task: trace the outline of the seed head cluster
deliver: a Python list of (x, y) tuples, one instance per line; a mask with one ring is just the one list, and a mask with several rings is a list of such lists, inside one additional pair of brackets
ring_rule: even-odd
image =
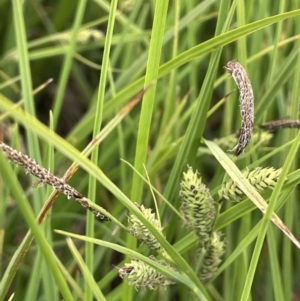
[(207, 247), (205, 251), (205, 256), (201, 266), (200, 273), (200, 278), (203, 283), (205, 283), (213, 276), (214, 276), (218, 269), (219, 265), (222, 261), (221, 257), (223, 256), (225, 249), (225, 244), (224, 240), (221, 240), (222, 235), (221, 232), (214, 232), (211, 238), (210, 243)]
[[(119, 277), (123, 278), (127, 277), (128, 285), (135, 285), (137, 291), (140, 287), (147, 288), (152, 290), (156, 290), (159, 285), (166, 286), (174, 284), (175, 282), (167, 278), (162, 274), (156, 271), (156, 270), (145, 263), (137, 259), (132, 259), (130, 263), (125, 263), (125, 266), (119, 269)], [(166, 261), (160, 260), (162, 261), (157, 261), (169, 269), (174, 270), (170, 265), (165, 262)], [(152, 257), (153, 261), (155, 259)]]
[(208, 242), (210, 238), (214, 221), (216, 215), (216, 211), (213, 198), (210, 193), (208, 188), (202, 182), (200, 177), (198, 177), (198, 171), (194, 172), (192, 168), (188, 167), (187, 173), (183, 173), (183, 180), (181, 184), (180, 196), (182, 200), (181, 207), (180, 209), (182, 214), (183, 219), (187, 225), (191, 228), (197, 237), (198, 237), (201, 244), (204, 244)]
[[(144, 243), (151, 249), (156, 250), (160, 249), (161, 247), (160, 243), (158, 242), (156, 238), (145, 226), (135, 215), (130, 215), (128, 218), (129, 226), (128, 228), (131, 234)], [(163, 229), (159, 220), (155, 218), (155, 214), (153, 213), (151, 208), (145, 208), (144, 205), (135, 204), (139, 209), (148, 221), (163, 235), (162, 233)]]
[(181, 210), (182, 216), (188, 226), (193, 230), (197, 237), (200, 245), (200, 255), (204, 255), (199, 274), (200, 279), (204, 282), (207, 282), (216, 272), (221, 261), (225, 246), (224, 241), (221, 240), (221, 232), (213, 232), (213, 227), (216, 216), (216, 211), (213, 199), (207, 187), (202, 182), (200, 175), (190, 167), (188, 167), (188, 171), (183, 174), (183, 180), (181, 184), (181, 188), (180, 195), (182, 199)]
[[(257, 191), (261, 191), (267, 188), (273, 188), (275, 185), (280, 175), (282, 169), (275, 169), (272, 167), (265, 168), (257, 168), (251, 171), (248, 169), (242, 170), (243, 175), (247, 178), (251, 185), (255, 187)], [(229, 180), (223, 184), (221, 188), (218, 193), (221, 199), (223, 199), (235, 201), (239, 201), (246, 197), (243, 192), (233, 180)]]

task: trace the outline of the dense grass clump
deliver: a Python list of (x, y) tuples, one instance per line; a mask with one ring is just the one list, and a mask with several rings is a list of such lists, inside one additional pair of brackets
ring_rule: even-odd
[[(251, 300), (299, 300), (300, 267), (299, 192), (297, 186), (300, 181), (299, 147), (300, 43), (300, 11), (295, 2), (278, 1), (231, 1), (227, 0), (181, 1), (107, 0), (81, 1), (36, 1), (2, 0), (0, 7), (0, 300), (86, 300)], [(236, 62), (230, 77), (224, 68), (229, 62)]]

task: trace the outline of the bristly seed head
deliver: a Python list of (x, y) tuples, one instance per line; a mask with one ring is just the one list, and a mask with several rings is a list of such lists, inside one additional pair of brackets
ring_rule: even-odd
[(210, 278), (214, 276), (218, 269), (219, 264), (223, 261), (222, 260), (221, 258), (224, 253), (225, 246), (225, 242), (221, 240), (222, 235), (221, 232), (214, 232), (208, 245), (205, 251), (205, 255), (200, 271), (200, 278), (203, 283), (204, 283), (208, 282)]
[(183, 180), (181, 184), (180, 196), (182, 200), (180, 211), (185, 222), (193, 231), (198, 238), (201, 244), (204, 245), (209, 241), (212, 231), (212, 229), (216, 215), (216, 211), (213, 198), (210, 193), (208, 188), (201, 182), (201, 177), (198, 177), (198, 173), (193, 171), (192, 167), (188, 167), (188, 171), (185, 173), (183, 173)]
[(56, 190), (66, 195), (68, 199), (73, 198), (82, 206), (90, 211), (97, 217), (105, 221), (111, 220), (106, 216), (101, 213), (97, 210), (92, 208), (89, 203), (89, 200), (84, 197), (75, 189), (65, 182), (65, 180), (57, 177), (53, 175), (45, 168), (40, 165), (34, 160), (7, 145), (3, 142), (0, 141), (0, 148), (2, 148), (3, 152), (8, 159), (19, 166), (25, 169), (26, 173), (29, 173), (38, 178), (40, 183), (47, 184), (51, 186)]
[[(160, 243), (158, 242), (156, 238), (145, 226), (135, 215), (130, 215), (128, 218), (128, 223), (129, 221), (130, 225), (128, 228), (131, 234), (144, 243), (151, 249), (156, 250), (160, 249), (161, 247)], [(136, 203), (135, 205), (138, 207), (141, 212), (150, 223), (163, 235), (162, 233), (163, 229), (159, 220), (155, 218), (155, 214), (153, 212), (152, 214), (152, 209), (146, 208), (145, 209), (144, 205), (140, 205)]]
[[(267, 188), (273, 188), (277, 182), (278, 179), (282, 170), (281, 168), (276, 170), (272, 166), (267, 168), (257, 168), (251, 171), (246, 169), (242, 172), (243, 174), (254, 188), (259, 191), (263, 190)], [(223, 184), (221, 188), (218, 193), (221, 199), (236, 201), (240, 201), (241, 199), (245, 198), (245, 194), (240, 189), (234, 181), (230, 180)]]
[[(176, 283), (172, 280), (167, 278), (162, 274), (157, 271), (145, 263), (137, 259), (132, 259), (130, 263), (125, 263), (125, 266), (119, 269), (119, 275), (122, 279), (126, 277), (129, 285), (135, 285), (137, 291), (140, 287), (147, 288), (151, 290), (156, 290), (159, 285), (166, 286)], [(162, 264), (167, 268), (176, 271), (169, 264), (164, 261), (157, 261)], [(151, 258), (154, 260), (156, 258)]]

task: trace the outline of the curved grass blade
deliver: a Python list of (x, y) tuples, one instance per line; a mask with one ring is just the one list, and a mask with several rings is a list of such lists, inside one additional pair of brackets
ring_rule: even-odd
[[(33, 212), (24, 195), (21, 187), (12, 168), (1, 153), (0, 155), (1, 169), (1, 173), (7, 184), (10, 188), (21, 210), (23, 215), (35, 238), (47, 264), (50, 267), (57, 285), (59, 289), (65, 300), (73, 300), (72, 295), (66, 282), (63, 276), (56, 263), (55, 256), (44, 235), (41, 229), (39, 228), (34, 216)], [(3, 277), (0, 286), (0, 300), (4, 299), (8, 289), (9, 288), (6, 281), (4, 281), (8, 278)]]
[(157, 262), (152, 260), (149, 258), (139, 253), (132, 250), (119, 245), (97, 239), (71, 233), (66, 231), (56, 230), (55, 232), (59, 234), (74, 238), (99, 245), (112, 249), (120, 253), (124, 254), (133, 258), (139, 259), (152, 267), (169, 278), (181, 283), (185, 284), (187, 286), (198, 296), (200, 300), (207, 300), (207, 297), (192, 280), (188, 275), (183, 272), (177, 272), (172, 270), (172, 271), (168, 269), (164, 266)]
[[(91, 153), (93, 149), (99, 145), (109, 134), (123, 119), (140, 100), (144, 94), (152, 85), (151, 83), (150, 85), (140, 92), (123, 108), (119, 112), (101, 131), (87, 146), (82, 153), (82, 155), (87, 156)], [(9, 264), (2, 278), (0, 287), (3, 287), (3, 294), (5, 295), (8, 290), (11, 283), (24, 257), (32, 242), (34, 237), (32, 232), (28, 231), (22, 242), (15, 253), (11, 259)], [(46, 202), (43, 206), (38, 216), (38, 223), (42, 223), (48, 211), (49, 211), (58, 195), (58, 191), (53, 191)], [(66, 172), (63, 177), (67, 182), (76, 171), (80, 165), (75, 161)], [(121, 228), (125, 227), (120, 223), (113, 217), (111, 217)], [(91, 206), (98, 210), (101, 208), (92, 202)], [(16, 106), (12, 103), (11, 112), (13, 112), (16, 110)], [(0, 94), (0, 104), (2, 99)]]
[[(262, 19), (227, 32), (223, 34), (219, 35), (200, 44), (182, 53), (159, 67), (157, 80), (175, 69), (195, 59), (205, 55), (240, 38), (248, 35), (272, 24), (286, 19), (296, 17), (300, 15), (300, 9)], [(130, 85), (128, 85), (107, 102), (104, 104), (104, 109), (103, 120), (114, 113), (116, 107), (122, 106), (125, 101), (140, 90), (143, 86), (145, 78), (141, 77)], [(90, 111), (85, 117), (79, 127), (76, 127), (70, 134), (70, 136), (78, 136), (82, 135), (81, 131), (83, 126), (89, 134), (92, 130), (93, 119), (96, 112)]]
[(85, 281), (86, 285), (88, 285), (95, 298), (100, 301), (105, 301), (106, 299), (103, 294), (96, 282), (91, 272), (84, 261), (76, 247), (71, 238), (67, 238), (67, 244), (74, 258), (83, 274)]

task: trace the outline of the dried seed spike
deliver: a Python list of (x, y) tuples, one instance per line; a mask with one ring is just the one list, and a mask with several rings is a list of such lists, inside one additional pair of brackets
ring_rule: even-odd
[(65, 180), (57, 177), (51, 174), (48, 170), (37, 163), (32, 159), (2, 142), (0, 140), (0, 148), (2, 148), (3, 152), (8, 159), (21, 167), (25, 169), (26, 173), (30, 173), (39, 179), (39, 183), (44, 183), (52, 186), (55, 190), (59, 191), (64, 194), (69, 198), (73, 198), (83, 207), (91, 211), (94, 215), (102, 220), (106, 220), (109, 221), (110, 219), (101, 213), (97, 210), (92, 208), (89, 203), (89, 200), (84, 197), (75, 189), (65, 182)]
[(270, 131), (275, 130), (281, 128), (300, 128), (300, 120), (294, 120), (278, 119), (280, 120), (275, 120), (259, 125), (260, 128), (270, 130)]
[(232, 76), (238, 87), (240, 95), (240, 111), (242, 119), (242, 124), (238, 143), (232, 151), (235, 151), (235, 155), (238, 156), (243, 153), (251, 138), (253, 128), (254, 120), (254, 96), (252, 88), (251, 83), (244, 68), (236, 60), (232, 60), (227, 63), (224, 67)]

